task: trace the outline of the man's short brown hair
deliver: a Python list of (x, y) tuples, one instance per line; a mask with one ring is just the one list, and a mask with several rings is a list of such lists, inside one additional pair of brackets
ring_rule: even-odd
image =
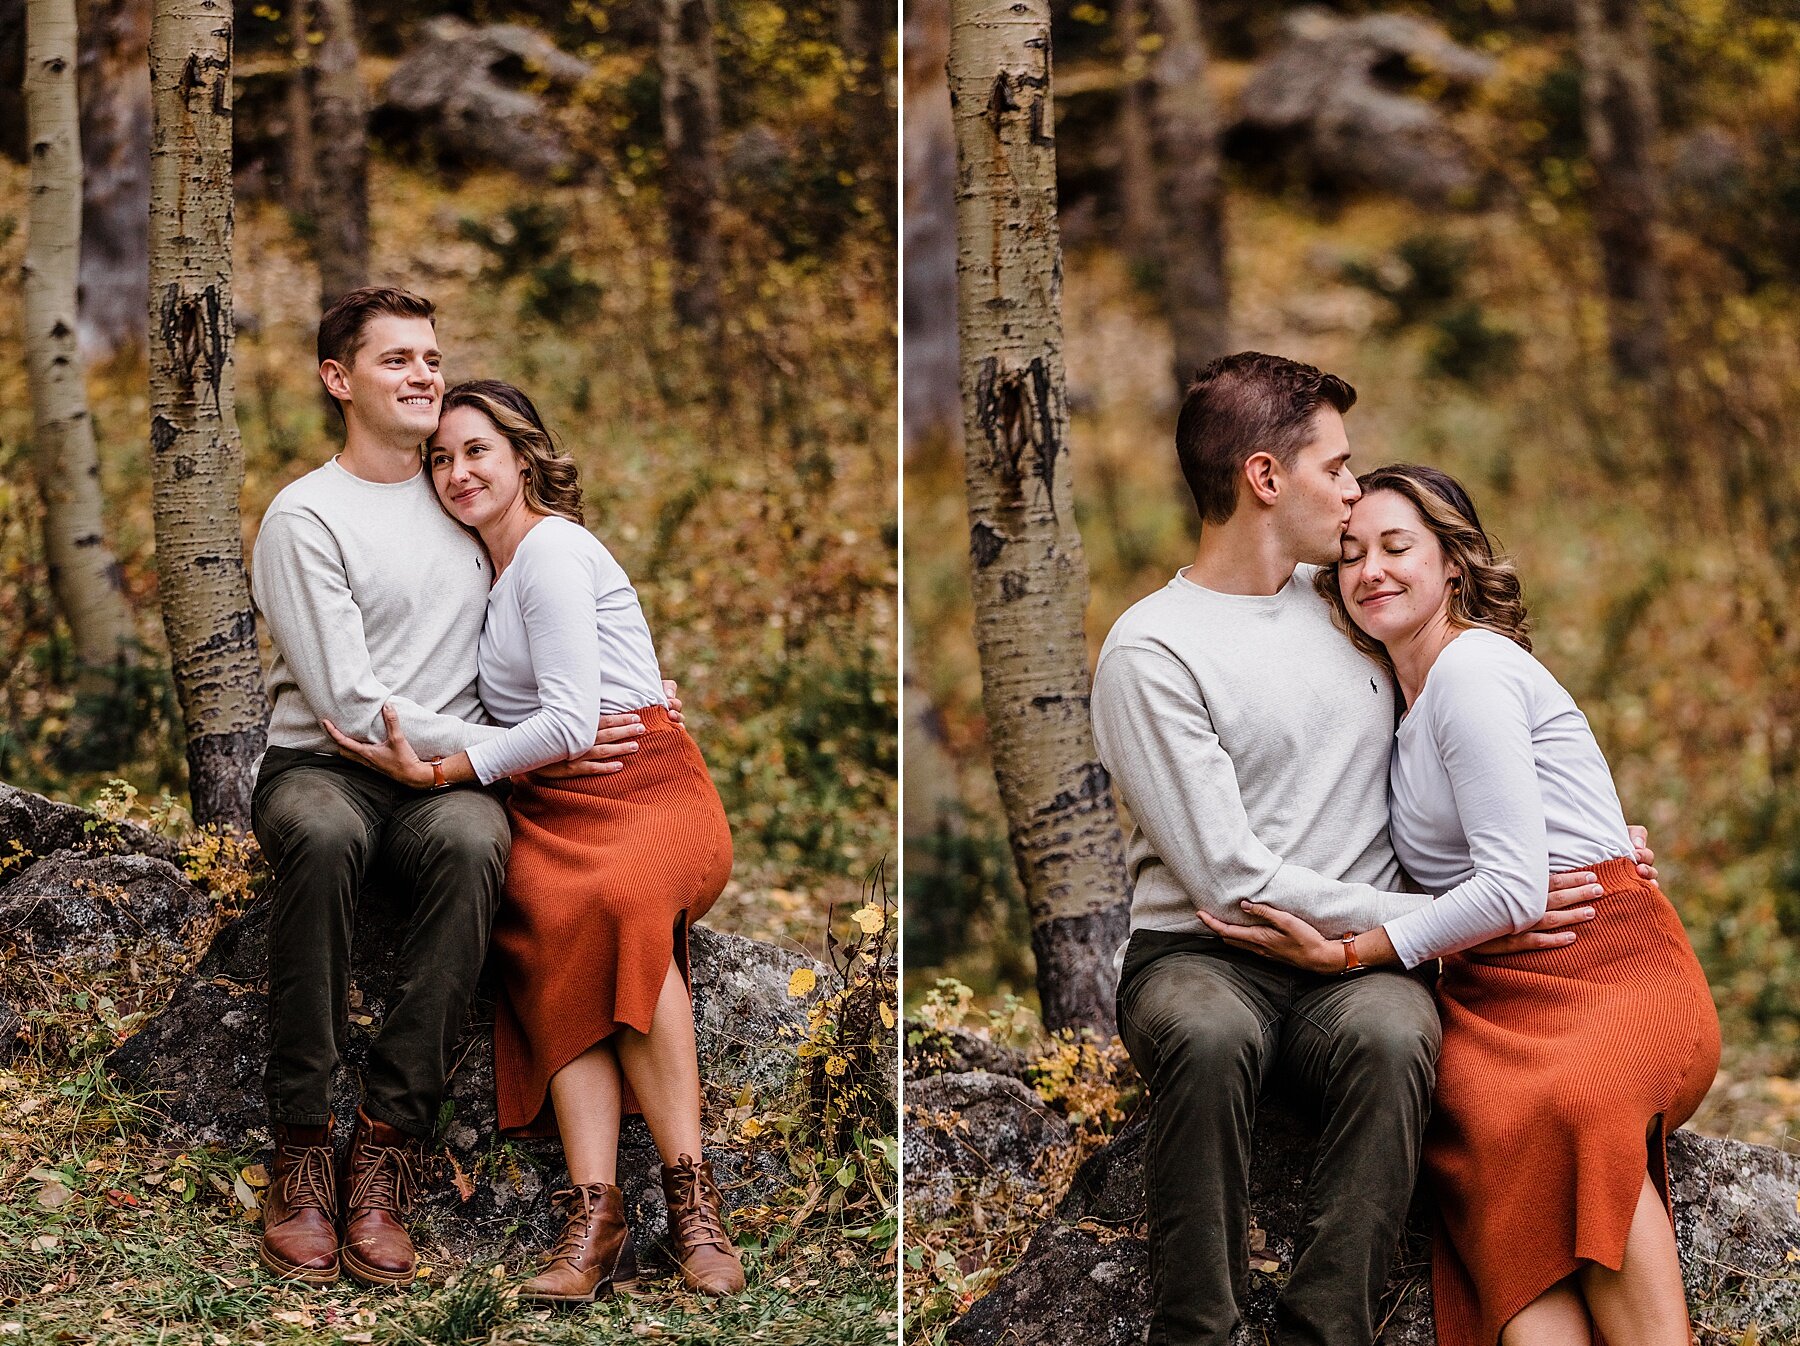
[(1356, 402), (1356, 392), (1346, 381), (1309, 365), (1257, 352), (1243, 352), (1215, 359), (1201, 370), (1187, 391), (1176, 428), (1176, 446), (1182, 472), (1204, 523), (1224, 523), (1234, 515), (1242, 466), (1257, 452), (1268, 452), (1286, 467), (1314, 437), (1313, 418), (1323, 405), (1344, 414)]
[(317, 352), (320, 364), (332, 359), (349, 369), (361, 344), (363, 333), (368, 323), (380, 315), (434, 320), (435, 308), (431, 301), (403, 289), (392, 287), (362, 287), (341, 295), (322, 315), (318, 329)]

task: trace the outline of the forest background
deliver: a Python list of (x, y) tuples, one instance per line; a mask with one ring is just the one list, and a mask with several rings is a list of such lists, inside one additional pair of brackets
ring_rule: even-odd
[[(1725, 1065), (1695, 1124), (1703, 1131), (1792, 1146), (1800, 1083), (1800, 631), (1792, 606), (1800, 584), (1800, 232), (1800, 160), (1800, 21), (1766, 0), (1656, 0), (1609, 9), (1644, 16), (1655, 122), (1648, 142), (1661, 212), (1645, 221), (1665, 290), (1663, 351), (1653, 369), (1621, 370), (1596, 232), (1604, 208), (1583, 113), (1576, 5), (1562, 0), (1443, 0), (1433, 5), (1078, 2), (1053, 5), (1057, 167), (1074, 492), (1093, 591), (1086, 622), (1090, 660), (1117, 615), (1192, 558), (1193, 509), (1173, 466), (1174, 330), (1191, 343), (1195, 318), (1170, 268), (1202, 221), (1166, 215), (1209, 143), (1167, 139), (1177, 90), (1204, 82), (1222, 161), (1225, 323), (1214, 350), (1260, 348), (1342, 374), (1361, 394), (1348, 424), (1359, 470), (1398, 460), (1432, 462), (1466, 481), (1491, 531), (1520, 562), (1540, 655), (1587, 712), (1611, 763), (1628, 816), (1649, 826), (1660, 870), (1703, 961), (1725, 1024)], [(1029, 1038), (1035, 999), (1030, 933), (992, 772), (971, 609), (954, 319), (954, 149), (943, 72), (948, 6), (929, 0), (909, 6), (906, 33), (906, 1000), (915, 1013)], [(963, 1303), (1006, 1239), (942, 1252), (939, 1284)], [(1170, 36), (1190, 49), (1183, 86)]]
[[(709, 924), (826, 957), (828, 910), (842, 935), (892, 859), (897, 791), (895, 148), (895, 10), (881, 1), (708, 5), (716, 103), (710, 201), (693, 204), (694, 175), (669, 159), (659, 48), (661, 6), (641, 0), (450, 0), (361, 9), (347, 66), (368, 120), (366, 280), (408, 286), (436, 302), (446, 381), (497, 376), (525, 387), (581, 467), (590, 526), (630, 573), (733, 823), (737, 869)], [(99, 687), (80, 668), (48, 575), (20, 303), (0, 303), (0, 780), (191, 838), (184, 738), (158, 605), (146, 383), (144, 225), (149, 95), (141, 74), (150, 0), (82, 0), (81, 97), (87, 169), (81, 336), (110, 544), (139, 652), (133, 667)], [(353, 1339), (460, 1340), (512, 1311), (478, 1285), (382, 1311), (348, 1299), (316, 1321), (293, 1292), (250, 1284), (254, 1228), (143, 1188), (172, 1157), (105, 1149), (132, 1112), (106, 1084), (99, 1056), (156, 1009), (180, 968), (79, 989), (28, 1016), (26, 1057), (0, 1073), (0, 1121), (23, 1147), (0, 1167), (11, 1269), (0, 1268), (0, 1308), (52, 1297), (26, 1319), (79, 1324), (84, 1339), (156, 1339), (215, 1330), (316, 1341), (320, 1322)], [(268, 500), (337, 450), (341, 432), (318, 387), (314, 341), (321, 294), (345, 262), (332, 219), (360, 184), (323, 108), (293, 101), (296, 69), (317, 95), (331, 77), (326, 30), (352, 12), (343, 0), (293, 7), (245, 1), (234, 16), (235, 382), (245, 470), (240, 512), (246, 558)], [(779, 1341), (837, 1319), (843, 1340), (893, 1331), (892, 1222), (870, 1235), (880, 1205), (863, 1185), (774, 1285), (772, 1274), (737, 1311)], [(28, 244), (23, 0), (0, 1), (0, 272), (16, 283)], [(655, 1335), (704, 1338), (734, 1323), (677, 1297), (613, 1315)], [(92, 1158), (142, 1212), (110, 1211), (89, 1178), (68, 1207), (41, 1203), (49, 1162), (74, 1179)], [(699, 301), (675, 254), (703, 209), (712, 222), (711, 296)], [(117, 1255), (63, 1273), (82, 1238), (108, 1246), (134, 1218), (130, 1313), (122, 1309)], [(231, 1156), (199, 1156), (185, 1170), (231, 1171)], [(790, 1138), (802, 1195), (804, 1126)], [(561, 1340), (584, 1329), (538, 1325)]]

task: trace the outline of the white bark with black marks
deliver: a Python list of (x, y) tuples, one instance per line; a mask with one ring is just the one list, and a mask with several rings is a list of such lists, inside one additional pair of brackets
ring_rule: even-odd
[(106, 540), (99, 463), (78, 344), (77, 300), (83, 183), (76, 76), (78, 40), (74, 0), (28, 0), (25, 84), (30, 162), (28, 237), (23, 273), (27, 373), (33, 412), (37, 476), (44, 509), (45, 553), (55, 600), (69, 627), (79, 666), (78, 689), (103, 695), (119, 669), (136, 661), (136, 633), (117, 562)]
[(1111, 954), (1127, 928), (1122, 840), (1109, 779), (1094, 750), (1088, 709), (1090, 684), (1083, 620), (1089, 587), (1071, 487), (1061, 324), (1061, 254), (1056, 209), (1054, 124), (1050, 80), (1050, 9), (1047, 0), (954, 0), (948, 68), (957, 146), (958, 310), (973, 599), (989, 737), (1014, 855), (1031, 915), (1044, 1019), (1050, 1027), (1113, 1028)]
[(248, 826), (253, 764), (264, 746), (267, 710), (241, 542), (239, 504), (244, 468), (234, 403), (231, 261), (232, 226), (231, 107), (232, 12), (229, 0), (156, 0), (150, 42), (152, 98), (150, 269), (150, 448), (160, 598), (177, 691), (186, 724), (192, 810), (197, 822)]

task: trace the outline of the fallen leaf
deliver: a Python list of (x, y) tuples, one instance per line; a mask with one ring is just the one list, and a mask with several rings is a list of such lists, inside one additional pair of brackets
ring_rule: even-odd
[(52, 1235), (39, 1235), (30, 1240), (29, 1246), (36, 1251), (52, 1251), (60, 1247), (60, 1239)]
[(207, 1177), (210, 1185), (223, 1196), (230, 1196), (234, 1193), (232, 1185), (227, 1183), (221, 1175), (215, 1172), (208, 1172)]
[(474, 1196), (476, 1188), (473, 1180), (464, 1170), (453, 1154), (448, 1154), (452, 1170), (452, 1181), (462, 1201), (466, 1202)]
[(790, 998), (802, 998), (812, 993), (817, 985), (817, 976), (811, 968), (801, 967), (793, 970), (788, 983), (787, 992)]
[(274, 1320), (291, 1325), (307, 1327), (315, 1326), (315, 1320), (309, 1312), (302, 1310), (277, 1310), (272, 1315)]
[(115, 1208), (121, 1208), (141, 1205), (140, 1201), (135, 1195), (118, 1188), (109, 1188), (102, 1194), (107, 1203)]
[(269, 1176), (264, 1165), (257, 1163), (246, 1166), (242, 1169), (239, 1176), (251, 1187), (259, 1189), (267, 1187), (270, 1181)]
[(890, 1029), (894, 1028), (896, 1021), (896, 1016), (892, 1007), (883, 1001), (879, 1006), (879, 1013), (884, 1027)]
[(247, 1211), (253, 1212), (260, 1210), (260, 1201), (256, 1193), (241, 1174), (234, 1178), (231, 1189), (231, 1193), (240, 1205)]
[(40, 1166), (30, 1171), (26, 1176), (30, 1180), (37, 1181), (41, 1183), (56, 1182), (62, 1182), (62, 1173)]
[(45, 1209), (56, 1209), (66, 1204), (72, 1197), (72, 1192), (58, 1180), (44, 1183), (37, 1196), (36, 1204)]

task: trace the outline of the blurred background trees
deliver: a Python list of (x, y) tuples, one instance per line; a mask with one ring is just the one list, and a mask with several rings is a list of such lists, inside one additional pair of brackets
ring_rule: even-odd
[[(1800, 582), (1800, 165), (1788, 148), (1800, 129), (1800, 16), (1766, 0), (1460, 0), (1252, 4), (1245, 0), (1053, 0), (1055, 125), (1072, 483), (1094, 593), (1085, 614), (1089, 659), (1117, 615), (1191, 557), (1192, 505), (1176, 483), (1171, 439), (1180, 381), (1212, 342), (1303, 358), (1349, 378), (1363, 395), (1348, 424), (1359, 465), (1427, 460), (1463, 477), (1501, 541), (1518, 555), (1548, 664), (1573, 692), (1601, 735), (1629, 813), (1651, 825), (1664, 875), (1707, 967), (1727, 1028), (1727, 1064), (1701, 1125), (1779, 1141), (1800, 1099), (1800, 627), (1791, 610)], [(976, 656), (955, 357), (954, 149), (943, 63), (950, 30), (947, 0), (919, 0), (905, 26), (908, 747), (906, 881), (909, 998), (954, 974), (996, 1001), (1034, 987), (1029, 920), (1009, 852)], [(1217, 221), (1205, 206), (1207, 163), (1216, 164)]]
[[(349, 0), (302, 0), (301, 6), (238, 4), (230, 84), (207, 106), (230, 105), (234, 231), (217, 320), (231, 334), (244, 477), (230, 541), (247, 544), (272, 494), (336, 450), (339, 430), (318, 394), (312, 342), (321, 302), (355, 283), (402, 283), (437, 301), (448, 378), (505, 377), (528, 387), (583, 466), (590, 520), (633, 575), (732, 813), (746, 877), (775, 885), (852, 884), (891, 847), (896, 749), (894, 243), (896, 171), (872, 107), (884, 102), (891, 149), (895, 11), (881, 3), (689, 5), (679, 37), (712, 58), (710, 124), (671, 142), (659, 0), (357, 7)], [(72, 627), (50, 583), (20, 305), (0, 307), (0, 502), (0, 779), (84, 800), (115, 775), (146, 793), (187, 791), (189, 746), (159, 615), (188, 584), (156, 570), (149, 365), (166, 332), (150, 337), (151, 0), (78, 0), (84, 169), (80, 328), (108, 531), (142, 660), (106, 689), (119, 744), (96, 761), (80, 757)], [(0, 0), (0, 268), (15, 276), (29, 246), (27, 140), (22, 96), (25, 0)], [(713, 326), (700, 337), (683, 320), (680, 228), (705, 218), (712, 237)], [(710, 137), (708, 208), (670, 212), (693, 183), (680, 157)], [(242, 625), (215, 614), (204, 644), (243, 637)], [(165, 455), (171, 476), (198, 471), (203, 459), (178, 448)], [(204, 407), (228, 420), (230, 401), (205, 386)], [(198, 342), (202, 371), (225, 358)]]

